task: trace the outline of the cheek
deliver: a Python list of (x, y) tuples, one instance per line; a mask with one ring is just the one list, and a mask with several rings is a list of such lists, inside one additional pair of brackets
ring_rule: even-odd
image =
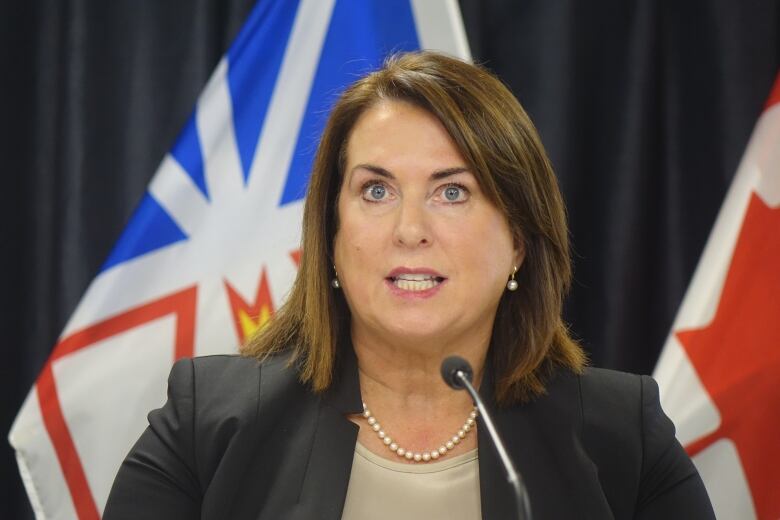
[(466, 272), (462, 274), (482, 286), (503, 286), (511, 273), (514, 254), (514, 245), (507, 223), (500, 217), (482, 219), (469, 223), (463, 223), (455, 230), (449, 233), (449, 240), (457, 257), (457, 261)]
[(334, 244), (334, 259), (341, 275), (348, 277), (356, 273), (356, 271), (363, 271), (369, 268), (373, 256), (372, 235), (364, 226), (356, 225), (354, 221), (346, 220), (342, 220), (340, 229), (336, 236)]
[(339, 197), (338, 207), (338, 219), (339, 225), (338, 230), (334, 239), (334, 259), (340, 271), (342, 271), (346, 274), (354, 261), (355, 254), (360, 252), (361, 248), (360, 243), (360, 227), (356, 225), (356, 220), (354, 217), (349, 204), (344, 201), (343, 197)]
[(384, 218), (369, 218), (362, 212), (358, 211), (353, 207), (345, 207), (342, 212), (340, 221), (341, 225), (338, 235), (341, 239), (337, 241), (337, 248), (345, 255), (344, 260), (348, 260), (347, 255), (351, 257), (362, 256), (370, 257), (379, 253), (382, 248), (386, 246), (388, 239), (388, 233)]
[(352, 260), (365, 254), (366, 250), (370, 248), (370, 244), (366, 244), (366, 238), (356, 230), (344, 232), (344, 238), (341, 245), (341, 250), (345, 260)]

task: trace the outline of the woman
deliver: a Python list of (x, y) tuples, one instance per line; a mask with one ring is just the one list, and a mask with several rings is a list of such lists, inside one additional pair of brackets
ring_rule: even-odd
[(708, 518), (714, 517), (699, 475), (674, 437), (674, 427), (660, 409), (656, 385), (650, 378), (584, 368), (584, 356), (561, 320), (561, 305), (571, 277), (565, 210), (552, 170), (532, 123), (511, 93), (484, 69), (434, 53), (399, 55), (346, 90), (334, 107), (320, 142), (305, 207), (302, 263), (289, 299), (271, 323), (243, 349), (243, 357), (221, 356), (181, 361), (172, 368), (167, 405), (149, 415), (150, 425), (121, 467), (106, 507), (105, 518), (402, 518), (495, 519), (516, 517), (514, 502), (498, 460), (466, 393), (449, 390), (438, 373), (442, 359), (456, 353), (471, 362), (481, 392), (496, 411), (494, 419), (527, 486), (534, 518)]

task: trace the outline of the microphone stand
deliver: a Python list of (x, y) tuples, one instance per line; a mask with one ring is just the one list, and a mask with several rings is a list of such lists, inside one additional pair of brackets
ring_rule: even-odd
[(507, 480), (513, 488), (517, 507), (517, 511), (524, 520), (532, 520), (530, 505), (527, 494), (521, 478), (508, 454), (483, 401), (476, 390), (471, 383), (467, 373), (459, 369), (452, 375), (462, 384), (462, 388), (465, 388), (478, 408), (484, 423), (493, 441), (499, 456), (507, 474)]

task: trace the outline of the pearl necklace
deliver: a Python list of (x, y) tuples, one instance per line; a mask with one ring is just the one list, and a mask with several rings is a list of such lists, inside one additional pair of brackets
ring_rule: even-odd
[(363, 404), (363, 415), (372, 429), (389, 449), (400, 457), (402, 457), (410, 461), (421, 462), (429, 462), (447, 454), (447, 452), (453, 450), (458, 443), (474, 428), (478, 413), (476, 405), (471, 412), (463, 425), (454, 436), (443, 444), (438, 449), (422, 452), (414, 452), (406, 449), (400, 446), (382, 429), (380, 424), (371, 413), (365, 402)]

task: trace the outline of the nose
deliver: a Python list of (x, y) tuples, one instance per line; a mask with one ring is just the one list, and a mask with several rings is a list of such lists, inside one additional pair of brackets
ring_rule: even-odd
[(398, 211), (396, 225), (394, 231), (394, 241), (396, 245), (411, 248), (430, 245), (432, 241), (432, 236), (427, 214), (423, 205), (405, 201), (400, 206)]

